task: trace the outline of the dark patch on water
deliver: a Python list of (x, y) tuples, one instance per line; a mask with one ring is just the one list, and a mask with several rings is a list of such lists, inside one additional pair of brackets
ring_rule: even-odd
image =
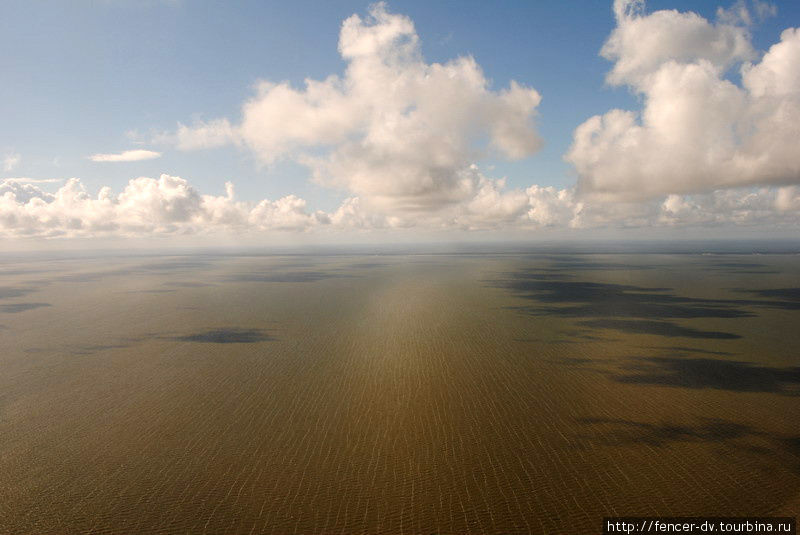
[(577, 357), (564, 357), (551, 362), (557, 362), (561, 364), (570, 365), (582, 365), (593, 364), (594, 360), (589, 358)]
[[(509, 291), (521, 299), (529, 300), (533, 304), (514, 307), (509, 307), (530, 315), (584, 319), (579, 325), (584, 327), (613, 329), (629, 333), (702, 339), (738, 339), (739, 335), (723, 331), (699, 329), (681, 325), (667, 320), (714, 318), (741, 318), (754, 317), (758, 308), (771, 308), (787, 310), (800, 310), (800, 288), (781, 288), (757, 290), (737, 289), (733, 291), (751, 294), (761, 299), (722, 299), (681, 296), (670, 288), (569, 280), (562, 274), (543, 272), (539, 269), (521, 269), (491, 283)], [(589, 260), (576, 259), (575, 264), (591, 264)], [(729, 263), (727, 267), (740, 267), (741, 263)]]
[(0, 312), (5, 313), (19, 313), (30, 310), (43, 307), (48, 307), (53, 306), (47, 303), (34, 302), (36, 303), (22, 303), (8, 304), (0, 305)]
[(150, 332), (135, 336), (121, 338), (109, 343), (97, 344), (60, 344), (56, 346), (46, 347), (33, 347), (24, 349), (24, 353), (48, 353), (69, 354), (75, 356), (84, 356), (115, 349), (124, 349), (132, 347), (148, 339), (161, 338), (157, 333)]
[(767, 275), (780, 274), (780, 271), (770, 270), (737, 270), (729, 272), (738, 275)]
[(514, 341), (520, 342), (540, 344), (576, 344), (581, 343), (580, 341), (562, 338), (554, 339), (538, 339), (532, 338), (530, 339), (514, 339)]
[(48, 269), (11, 269), (9, 270), (0, 270), (0, 276), (8, 276), (29, 275), (39, 273), (43, 273), (55, 271)]
[(175, 287), (188, 288), (205, 287), (214, 286), (214, 284), (208, 283), (197, 282), (185, 281), (168, 281), (162, 284)]
[(780, 465), (783, 469), (792, 465), (795, 471), (800, 471), (798, 460), (800, 453), (800, 436), (778, 434), (760, 430), (750, 425), (717, 418), (702, 418), (698, 424), (679, 424), (664, 422), (652, 423), (616, 418), (580, 418), (577, 422), (593, 429), (593, 434), (580, 436), (581, 441), (587, 441), (592, 444), (601, 444), (624, 447), (631, 445), (644, 444), (653, 447), (669, 447), (678, 443), (700, 443), (717, 445), (738, 450), (749, 455), (755, 455), (766, 463)]
[(725, 262), (723, 263), (715, 263), (710, 267), (719, 268), (731, 268), (735, 269), (742, 268), (764, 268), (768, 267), (763, 264), (748, 262)]
[(229, 276), (225, 280), (233, 282), (264, 282), (287, 283), (298, 283), (315, 282), (326, 279), (342, 277), (345, 275), (315, 271), (308, 271), (306, 272), (284, 272), (262, 273), (243, 273)]
[[(115, 277), (155, 273), (160, 274), (170, 274), (175, 272), (179, 272), (211, 267), (212, 263), (206, 260), (190, 260), (156, 262), (140, 265), (102, 271), (95, 271), (62, 275), (51, 279), (57, 282), (97, 282), (109, 277)], [(43, 280), (42, 283), (48, 283), (48, 280)]]
[(12, 298), (24, 296), (35, 291), (35, 288), (20, 286), (7, 286), (3, 287), (0, 287), (0, 299)]
[(361, 263), (350, 264), (349, 268), (360, 269), (368, 269), (382, 267), (386, 267), (392, 264), (385, 262), (365, 262)]
[(297, 268), (305, 268), (316, 267), (323, 263), (322, 261), (277, 261), (273, 267), (284, 269)]
[(621, 270), (629, 271), (632, 270), (639, 270), (662, 269), (666, 266), (660, 266), (645, 264), (628, 264), (613, 262), (598, 261), (594, 259), (585, 258), (574, 256), (556, 256), (548, 258), (551, 265), (544, 269), (549, 271), (558, 270), (581, 271), (598, 271)]
[(704, 420), (702, 424), (696, 425), (640, 422), (616, 418), (579, 418), (579, 423), (586, 425), (609, 427), (610, 431), (603, 434), (604, 441), (613, 445), (625, 445), (633, 443), (642, 443), (658, 447), (662, 447), (677, 442), (720, 442), (760, 434), (751, 427), (743, 424), (714, 418)]
[(560, 333), (564, 336), (555, 339), (539, 338), (515, 338), (514, 341), (521, 342), (530, 343), (565, 344), (577, 344), (597, 341), (608, 342), (616, 341), (617, 339), (605, 336), (600, 336), (593, 334), (593, 330), (585, 330), (575, 331), (565, 330)]
[(727, 351), (713, 350), (709, 350), (697, 348), (681, 346), (671, 346), (667, 347), (659, 346), (658, 346), (648, 348), (650, 349), (663, 350), (674, 352), (688, 353), (689, 354), (696, 353), (717, 355), (722, 356), (727, 356), (735, 354)]
[(208, 267), (212, 264), (208, 261), (202, 260), (181, 260), (177, 261), (171, 261), (157, 262), (141, 265), (133, 269), (137, 269), (147, 271), (155, 271), (157, 272), (191, 270)]
[(104, 351), (115, 349), (122, 349), (132, 347), (136, 342), (132, 341), (128, 343), (106, 344), (88, 345), (80, 346), (72, 350), (70, 354), (77, 356), (89, 355)]
[(529, 280), (544, 281), (561, 281), (568, 278), (572, 278), (575, 276), (562, 273), (546, 273), (530, 271), (531, 272), (520, 273), (516, 273), (512, 275), (512, 277), (525, 279)]
[(594, 328), (612, 329), (633, 334), (648, 334), (669, 337), (677, 337), (711, 339), (738, 339), (742, 337), (732, 333), (717, 331), (705, 331), (682, 326), (672, 322), (664, 321), (642, 320), (606, 319), (608, 320), (592, 320), (579, 322), (579, 325)]
[(767, 299), (769, 301), (752, 301), (753, 304), (764, 306), (794, 310), (800, 310), (800, 288), (795, 287), (791, 288), (779, 288), (755, 290), (743, 289), (737, 289), (737, 291), (751, 294), (761, 298)]
[(792, 395), (800, 395), (800, 367), (780, 368), (755, 365), (747, 362), (697, 358), (647, 357), (625, 367), (626, 373), (613, 374), (611, 378), (622, 383), (651, 385), (697, 389), (711, 389), (741, 392), (759, 392)]
[(784, 437), (780, 440), (786, 448), (796, 457), (800, 457), (800, 436), (792, 436), (790, 437)]
[(527, 313), (538, 315), (552, 315), (577, 318), (586, 317), (679, 318), (723, 318), (752, 317), (753, 313), (739, 307), (740, 302), (727, 300), (697, 298), (678, 296), (668, 288), (653, 288), (606, 283), (552, 280), (541, 280), (536, 278), (539, 274), (515, 273), (510, 280), (501, 281), (500, 285), (522, 298), (556, 306), (520, 307)]
[(276, 339), (261, 329), (233, 328), (219, 328), (183, 336), (172, 337), (173, 340), (191, 342), (225, 344), (238, 343), (254, 343), (268, 341), (273, 341)]
[(762, 264), (745, 262), (729, 262), (725, 263), (717, 263), (706, 266), (702, 266), (702, 269), (706, 270), (736, 274), (745, 274), (762, 275), (777, 274), (781, 273), (779, 270)]
[[(141, 272), (139, 270), (132, 268), (120, 268), (122, 269), (69, 274), (60, 276), (53, 279), (54, 281), (59, 282), (82, 283), (97, 282), (108, 277), (119, 276), (127, 276), (136, 274)], [(51, 281), (41, 281), (44, 283), (48, 283)]]

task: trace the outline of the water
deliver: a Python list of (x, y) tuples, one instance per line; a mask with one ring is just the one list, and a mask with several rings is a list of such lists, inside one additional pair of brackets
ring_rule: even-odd
[(800, 255), (758, 255), (517, 253), (476, 255), (213, 255), (4, 259), (0, 278), (0, 533), (599, 533), (603, 515), (797, 515), (800, 510)]

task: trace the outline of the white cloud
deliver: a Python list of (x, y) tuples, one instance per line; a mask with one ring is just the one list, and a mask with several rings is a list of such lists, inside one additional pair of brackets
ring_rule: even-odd
[(575, 189), (533, 186), (523, 190), (505, 188), (504, 181), (486, 178), (473, 168), (478, 191), (469, 202), (451, 205), (435, 212), (391, 214), (365, 206), (359, 197), (348, 198), (332, 213), (309, 210), (304, 200), (293, 195), (254, 203), (235, 200), (234, 185), (226, 182), (225, 195), (202, 195), (183, 178), (163, 174), (157, 179), (142, 177), (131, 180), (117, 196), (106, 186), (94, 196), (90, 195), (78, 179), (71, 179), (53, 193), (45, 192), (36, 185), (0, 180), (0, 237), (96, 237), (186, 235), (256, 235), (278, 231), (305, 232), (342, 232), (380, 229), (406, 231), (414, 229), (508, 230), (613, 228), (730, 225), (760, 225), (797, 227), (800, 223), (800, 190), (797, 186), (724, 190), (698, 195), (673, 195), (645, 202), (588, 203), (580, 199)]
[(3, 159), (3, 170), (7, 172), (11, 171), (17, 167), (21, 161), (21, 155), (18, 153), (11, 153), (5, 155)]
[(227, 119), (219, 119), (207, 123), (197, 122), (191, 127), (180, 124), (173, 141), (180, 150), (193, 150), (214, 148), (230, 144), (239, 142), (239, 135), (237, 131), (230, 123)]
[(765, 224), (800, 223), (800, 204), (797, 193), (790, 188), (784, 188), (763, 188), (736, 190), (719, 190), (710, 194), (689, 196), (670, 195), (662, 202), (659, 222), (671, 225), (696, 225), (703, 226), (729, 224), (746, 225), (758, 223)]
[(329, 223), (330, 218), (322, 212), (311, 214), (306, 210), (306, 201), (293, 195), (289, 195), (276, 201), (262, 200), (249, 212), (248, 221), (251, 225), (260, 230), (306, 230), (314, 226)]
[(141, 149), (137, 149), (135, 150), (130, 150), (119, 153), (96, 154), (89, 156), (89, 159), (95, 162), (126, 162), (148, 160), (158, 158), (163, 154), (159, 152)]
[[(34, 179), (0, 179), (0, 237), (71, 237), (209, 234), (259, 235), (276, 231), (323, 232), (426, 229), (511, 230), (750, 225), (799, 227), (800, 223), (800, 156), (795, 145), (800, 136), (800, 30), (789, 29), (759, 61), (751, 45), (748, 24), (773, 12), (767, 3), (739, 4), (720, 12), (713, 23), (695, 14), (664, 10), (645, 16), (643, 1), (615, 0), (616, 27), (601, 53), (615, 63), (606, 81), (627, 86), (643, 97), (642, 113), (618, 110), (590, 118), (575, 130), (573, 144), (567, 156), (580, 175), (576, 187), (508, 188), (505, 179), (486, 176), (475, 163), (490, 153), (513, 159), (533, 154), (541, 143), (532, 123), (541, 97), (536, 91), (513, 82), (505, 89), (493, 90), (473, 57), (461, 57), (442, 64), (425, 62), (412, 21), (375, 4), (366, 20), (354, 15), (343, 22), (338, 49), (347, 66), (343, 75), (307, 81), (301, 89), (286, 83), (260, 82), (256, 94), (243, 105), (241, 121), (222, 119), (179, 126), (176, 132), (159, 137), (182, 150), (206, 149), (231, 144), (248, 149), (266, 166), (286, 157), (307, 166), (316, 182), (346, 191), (349, 195), (333, 212), (314, 211), (297, 195), (251, 202), (236, 200), (233, 183), (225, 183), (225, 195), (200, 194), (186, 179), (167, 175), (134, 178), (117, 195), (107, 186), (92, 197), (78, 179), (71, 179), (51, 194), (41, 189)], [(160, 157), (160, 152), (135, 150), (91, 156), (93, 161), (131, 161)], [(739, 65), (741, 82), (735, 84), (728, 75)]]
[(11, 237), (29, 236), (44, 237), (149, 236), (172, 234), (214, 233), (234, 230), (239, 232), (273, 230), (303, 230), (325, 222), (324, 214), (307, 213), (304, 200), (289, 196), (273, 201), (264, 200), (254, 205), (234, 200), (233, 184), (226, 184), (226, 196), (201, 195), (184, 178), (162, 175), (157, 179), (142, 177), (131, 180), (119, 195), (115, 195), (109, 187), (103, 187), (96, 196), (89, 195), (78, 178), (70, 179), (52, 195), (34, 185), (0, 180), (0, 235)]
[(761, 20), (771, 17), (777, 16), (777, 6), (766, 1), (757, 0), (753, 0), (754, 8), (756, 12), (757, 17)]
[(758, 0), (751, 0), (752, 8), (748, 7), (748, 3), (744, 0), (737, 0), (730, 8), (717, 7), (717, 17), (719, 21), (734, 25), (738, 24), (749, 25), (777, 15), (777, 7), (769, 2)]
[(0, 182), (0, 198), (9, 195), (13, 195), (14, 200), (19, 203), (26, 203), (34, 198), (39, 198), (49, 202), (55, 197), (34, 185), (17, 179), (5, 179)]
[(800, 187), (794, 186), (788, 186), (779, 189), (776, 193), (776, 208), (781, 212), (793, 212), (800, 213)]
[[(615, 0), (613, 7), (617, 25), (601, 50), (601, 55), (616, 63), (607, 77), (608, 82), (615, 85), (641, 83), (666, 62), (673, 61), (684, 64), (704, 60), (710, 62), (717, 69), (723, 69), (738, 61), (754, 59), (755, 53), (750, 42), (750, 36), (747, 27), (735, 23), (734, 16), (727, 16), (725, 22), (712, 23), (692, 12), (679, 12), (675, 10), (661, 10), (648, 15), (644, 14), (644, 0)], [(745, 14), (747, 9), (742, 5)]]
[[(607, 77), (611, 84), (625, 84), (644, 98), (641, 114), (617, 109), (589, 119), (575, 130), (573, 144), (565, 157), (578, 170), (580, 192), (597, 198), (618, 199), (651, 198), (669, 194), (699, 192), (758, 185), (800, 183), (800, 154), (795, 147), (800, 134), (800, 30), (784, 30), (780, 40), (756, 64), (746, 61), (755, 58), (745, 23), (750, 15), (743, 3), (737, 6), (735, 14), (725, 11), (721, 20), (713, 24), (696, 14), (663, 10), (645, 16), (642, 1), (615, 0), (617, 26), (601, 52), (616, 63)], [(726, 78), (727, 69), (741, 62), (741, 85)]]
[(541, 97), (535, 90), (513, 82), (506, 89), (494, 91), (473, 57), (460, 57), (442, 64), (425, 62), (421, 54), (419, 39), (409, 17), (388, 13), (383, 3), (373, 5), (366, 20), (354, 14), (342, 23), (338, 49), (347, 66), (344, 75), (318, 80), (307, 79), (303, 88), (295, 88), (287, 83), (261, 82), (255, 95), (243, 105), (240, 125), (221, 119), (188, 127), (181, 125), (174, 137), (177, 147), (184, 149), (205, 148), (233, 142), (249, 148), (265, 165), (282, 158), (292, 158), (309, 167), (318, 183), (342, 189), (360, 198), (359, 204), (400, 216), (407, 213), (437, 211), (455, 203), (470, 202), (482, 188), (469, 166), (490, 151), (515, 160), (533, 154), (541, 144), (532, 122)]
[(0, 179), (4, 182), (9, 183), (21, 183), (25, 184), (46, 183), (55, 183), (62, 182), (64, 179), (52, 178), (42, 179), (23, 177), (11, 177)]

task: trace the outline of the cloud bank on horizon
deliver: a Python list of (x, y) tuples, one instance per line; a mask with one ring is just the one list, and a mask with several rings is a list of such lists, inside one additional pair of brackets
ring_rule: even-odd
[[(181, 126), (154, 141), (181, 151), (202, 150), (225, 145), (239, 146), (265, 165), (288, 159), (307, 167), (312, 181), (349, 194), (339, 208), (329, 213), (309, 210), (304, 200), (293, 195), (254, 203), (235, 200), (233, 184), (227, 183), (225, 196), (202, 195), (182, 177), (134, 178), (117, 196), (106, 186), (95, 197), (88, 194), (78, 179), (70, 179), (52, 195), (23, 179), (0, 180), (0, 234), (11, 237), (136, 236), (197, 233), (419, 228), (442, 229), (529, 229), (736, 224), (797, 226), (800, 221), (800, 152), (795, 149), (800, 133), (800, 29), (786, 28), (779, 41), (761, 56), (752, 46), (749, 28), (754, 20), (775, 10), (763, 1), (719, 10), (715, 22), (694, 14), (668, 10), (646, 14), (642, 0), (614, 0), (616, 26), (600, 53), (614, 64), (606, 77), (610, 85), (625, 86), (641, 97), (641, 111), (612, 110), (590, 118), (575, 129), (573, 143), (564, 158), (577, 170), (577, 184), (563, 189), (533, 185), (524, 189), (507, 188), (505, 180), (487, 176), (478, 163), (489, 156), (515, 160), (532, 156), (543, 144), (534, 124), (541, 94), (512, 80), (506, 88), (495, 90), (473, 57), (459, 57), (442, 64), (425, 62), (412, 19), (388, 12), (383, 2), (372, 6), (366, 19), (354, 14), (342, 23), (338, 50), (347, 67), (342, 75), (306, 81), (303, 88), (263, 80), (252, 98), (243, 103), (240, 121), (223, 118)], [(161, 152), (136, 150), (89, 157), (100, 163), (158, 158)], [(20, 155), (8, 155), (5, 166), (13, 168)]]

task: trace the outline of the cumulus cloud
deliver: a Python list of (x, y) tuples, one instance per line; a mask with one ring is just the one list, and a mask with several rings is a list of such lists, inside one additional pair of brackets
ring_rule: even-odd
[[(800, 30), (786, 29), (779, 40), (757, 62), (747, 25), (751, 20), (750, 10), (742, 3), (727, 11), (721, 10), (715, 23), (694, 14), (669, 10), (645, 14), (642, 0), (615, 0), (614, 7), (617, 25), (600, 53), (615, 63), (606, 80), (613, 85), (626, 85), (644, 99), (642, 112), (615, 110), (590, 118), (575, 130), (573, 143), (565, 158), (577, 168), (581, 193), (594, 197), (616, 200), (646, 199), (658, 196), (752, 186), (800, 183), (800, 153), (796, 149), (796, 139), (800, 138)], [(727, 75), (737, 64), (742, 82), (736, 84)], [(755, 9), (760, 17), (771, 10), (760, 3)]]
[(25, 184), (48, 183), (55, 183), (62, 182), (64, 179), (50, 178), (43, 179), (24, 177), (10, 177), (6, 178), (0, 179), (1, 180), (8, 183), (21, 183)]
[(128, 162), (154, 159), (159, 158), (162, 154), (159, 152), (141, 149), (134, 150), (130, 150), (119, 153), (106, 153), (96, 154), (89, 156), (89, 159), (95, 162)]
[(749, 25), (777, 15), (777, 6), (766, 1), (756, 0), (752, 0), (752, 11), (744, 0), (737, 0), (730, 8), (717, 7), (717, 18), (721, 21), (730, 24), (740, 24)]
[(747, 188), (692, 195), (674, 195), (643, 202), (586, 203), (573, 188), (531, 186), (526, 189), (507, 189), (503, 181), (486, 178), (474, 166), (471, 171), (478, 185), (476, 193), (469, 202), (451, 205), (437, 211), (423, 214), (389, 213), (371, 208), (358, 197), (347, 198), (334, 212), (311, 211), (304, 200), (292, 194), (273, 201), (248, 202), (236, 200), (233, 183), (226, 183), (224, 195), (201, 194), (186, 179), (162, 174), (158, 179), (142, 177), (131, 180), (118, 195), (106, 186), (91, 196), (77, 178), (70, 179), (53, 193), (46, 192), (37, 185), (0, 180), (0, 236), (8, 238), (31, 237), (57, 238), (63, 237), (145, 236), (202, 234), (207, 235), (253, 235), (277, 231), (304, 232), (329, 232), (386, 229), (452, 229), (469, 230), (657, 227), (696, 225), (799, 225), (800, 221), (800, 188), (793, 186), (778, 188)]
[(180, 150), (193, 150), (214, 148), (230, 144), (235, 144), (240, 142), (240, 136), (237, 129), (233, 127), (227, 119), (219, 119), (205, 123), (201, 121), (197, 122), (191, 127), (180, 124), (177, 131), (173, 137), (167, 136), (161, 140), (169, 141), (173, 141)]
[[(683, 64), (695, 63), (701, 60), (708, 61), (719, 69), (723, 69), (738, 61), (755, 59), (755, 52), (751, 46), (748, 28), (739, 24), (740, 18), (730, 14), (724, 16), (725, 22), (712, 23), (693, 12), (679, 12), (675, 10), (661, 10), (645, 16), (645, 0), (615, 0), (613, 6), (617, 25), (601, 50), (601, 56), (616, 63), (606, 78), (613, 85), (628, 84), (639, 84), (664, 64), (671, 61)], [(746, 6), (742, 5), (735, 12), (749, 13)]]
[(21, 161), (21, 155), (18, 153), (12, 153), (6, 154), (3, 158), (3, 170), (7, 172), (11, 171), (17, 167)]
[(0, 181), (0, 196), (4, 197), (8, 195), (12, 199), (19, 203), (26, 203), (34, 198), (39, 198), (48, 201), (52, 200), (53, 196), (34, 185), (20, 180), (12, 178)]
[[(345, 191), (349, 196), (331, 212), (315, 211), (296, 195), (251, 202), (236, 199), (233, 183), (226, 183), (224, 195), (202, 194), (185, 179), (168, 175), (134, 178), (118, 194), (106, 186), (92, 196), (75, 177), (51, 193), (30, 179), (0, 179), (0, 237), (69, 237), (213, 234), (259, 235), (276, 231), (323, 232), (405, 229), (519, 230), (739, 225), (798, 226), (800, 222), (800, 155), (794, 146), (800, 135), (800, 31), (789, 28), (761, 58), (751, 45), (749, 24), (774, 12), (768, 3), (740, 3), (719, 11), (713, 23), (696, 14), (665, 10), (646, 15), (642, 0), (614, 0), (617, 26), (600, 53), (614, 63), (607, 83), (627, 87), (642, 97), (642, 112), (615, 110), (590, 118), (576, 129), (567, 160), (573, 163), (580, 177), (575, 187), (530, 186), (510, 189), (503, 178), (488, 177), (476, 163), (489, 154), (516, 160), (534, 154), (541, 144), (533, 123), (541, 97), (535, 90), (512, 81), (505, 89), (494, 90), (473, 57), (461, 57), (442, 63), (426, 63), (411, 19), (388, 12), (383, 3), (372, 6), (366, 19), (353, 15), (342, 23), (338, 49), (346, 64), (344, 73), (295, 87), (285, 82), (260, 82), (253, 97), (243, 104), (240, 121), (221, 119), (178, 126), (177, 130), (159, 138), (183, 151), (233, 145), (249, 150), (266, 166), (286, 157), (307, 166), (316, 182)], [(133, 149), (119, 154), (96, 154), (93, 161), (131, 161), (160, 157), (160, 152)]]
[(791, 212), (800, 213), (800, 187), (794, 186), (788, 186), (779, 189), (776, 193), (776, 197), (775, 204), (777, 209), (781, 212)]
[(37, 237), (118, 236), (148, 236), (166, 234), (187, 234), (258, 230), (304, 230), (318, 224), (324, 224), (326, 216), (320, 213), (308, 213), (303, 200), (290, 196), (274, 201), (265, 200), (254, 205), (235, 200), (233, 184), (227, 183), (225, 196), (202, 195), (184, 179), (164, 174), (157, 179), (142, 177), (130, 180), (125, 188), (116, 196), (109, 187), (102, 187), (95, 197), (88, 193), (78, 178), (70, 179), (54, 193), (47, 193), (37, 186), (10, 181), (0, 181), (0, 234), (9, 237), (33, 236)]
[(360, 205), (398, 214), (435, 211), (456, 203), (469, 202), (480, 193), (481, 184), (469, 168), (474, 161), (491, 152), (513, 160), (530, 156), (542, 144), (532, 122), (541, 97), (535, 90), (512, 81), (508, 87), (495, 92), (474, 58), (460, 57), (442, 64), (425, 62), (413, 22), (407, 17), (390, 13), (382, 2), (372, 6), (366, 19), (354, 14), (342, 23), (338, 49), (347, 65), (343, 76), (332, 75), (323, 80), (306, 80), (303, 88), (294, 88), (288, 83), (260, 82), (256, 94), (243, 105), (241, 123), (234, 125), (225, 119), (179, 127), (174, 137), (177, 147), (184, 149), (205, 148), (233, 143), (249, 148), (265, 165), (289, 157), (309, 167), (316, 181), (358, 195)]

